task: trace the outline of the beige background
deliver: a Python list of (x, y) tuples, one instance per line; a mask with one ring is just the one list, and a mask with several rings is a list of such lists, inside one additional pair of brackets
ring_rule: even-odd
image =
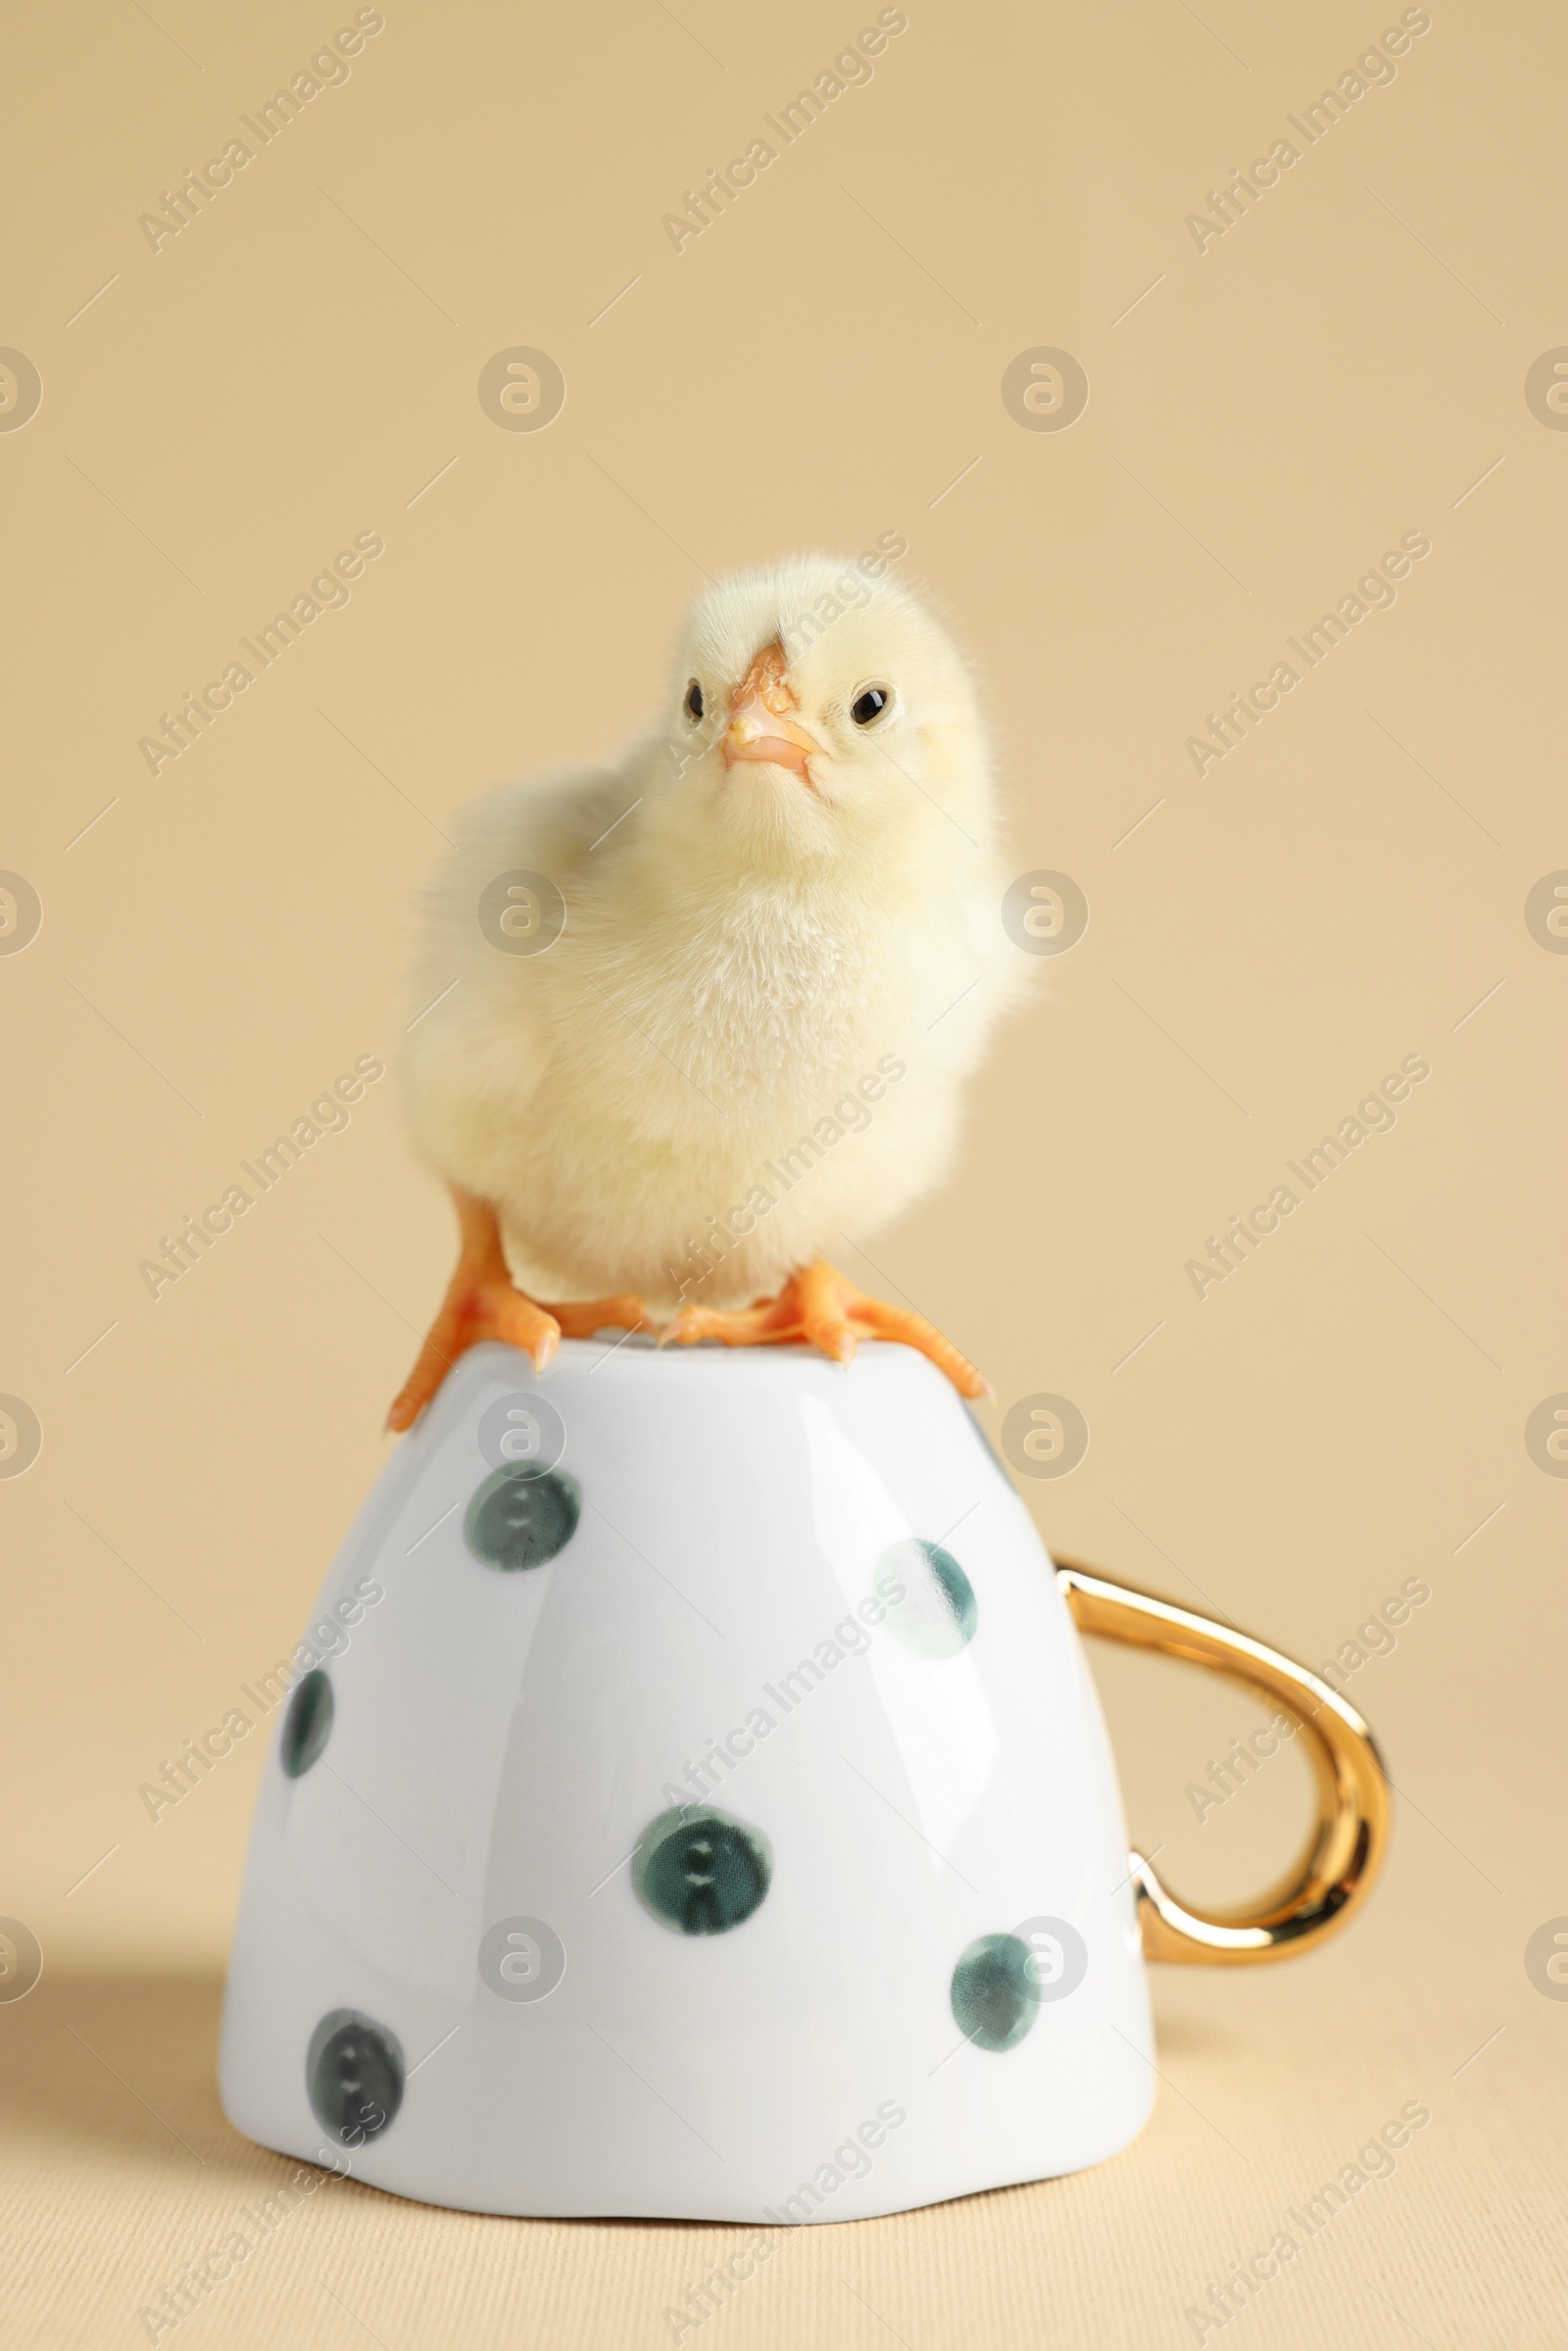
[[(1026, 1491), (1048, 1542), (1325, 1658), (1408, 1576), (1433, 1598), (1351, 1684), (1401, 1789), (1391, 1865), (1366, 1916), (1320, 1957), (1259, 1975), (1161, 1975), (1161, 2099), (1140, 2144), (1101, 2172), (899, 2220), (790, 2236), (704, 2342), (1121, 2345), (1193, 2341), (1182, 2312), (1409, 2098), (1434, 2116), (1399, 2165), (1225, 2332), (1257, 2345), (1560, 2343), (1565, 2005), (1526, 1977), (1527, 1937), (1568, 1907), (1562, 1841), (1562, 1485), (1526, 1454), (1527, 1413), (1564, 1387), (1559, 1053), (1568, 966), (1526, 931), (1526, 892), (1567, 859), (1558, 714), (1567, 444), (1525, 406), (1526, 367), (1568, 336), (1559, 159), (1565, 39), (1557, 11), (1432, 4), (1432, 28), (1241, 223), (1200, 255), (1183, 218), (1347, 69), (1396, 10), (1147, 0), (1110, 12), (908, 5), (908, 31), (714, 227), (676, 256), (660, 220), (869, 21), (824, 0), (780, 15), (714, 0), (454, 12), (387, 0), (385, 31), (194, 223), (154, 256), (136, 218), (307, 61), (340, 20), (290, 0), (248, 21), (185, 0), (16, 24), (4, 175), (15, 241), (0, 335), (41, 370), (43, 407), (0, 445), (11, 705), (1, 858), (42, 896), (42, 933), (0, 966), (7, 1057), (6, 1327), (0, 1380), (42, 1419), (41, 1458), (4, 1486), (6, 1851), (0, 1905), (43, 1939), (45, 1983), (1, 2016), (24, 2276), (16, 2340), (145, 2341), (136, 2313), (289, 2170), (228, 2131), (212, 2084), (217, 2005), (263, 1743), (254, 1739), (155, 1828), (136, 1788), (295, 1639), (331, 1552), (384, 1455), (378, 1425), (449, 1265), (448, 1210), (406, 1148), (390, 1082), (156, 1304), (136, 1265), (358, 1055), (396, 1047), (406, 908), (452, 809), (497, 776), (610, 750), (650, 716), (677, 616), (707, 568), (898, 529), (982, 666), (1001, 747), (1015, 869), (1064, 869), (1089, 896), (1091, 926), (992, 1057), (952, 1185), (869, 1245), (879, 1267), (988, 1369), (1001, 1398), (1063, 1392), (1093, 1430), (1075, 1474)], [(726, 2244), (722, 2229), (481, 2222), (347, 2187), (302, 2212), (183, 2330), (229, 2345), (668, 2342), (661, 2313)], [(1097, 1654), (1134, 1831), (1179, 1889), (1241, 1895), (1281, 1860), (1307, 1801), (1295, 1755), (1200, 1827), (1184, 1790), (1253, 1718), (1245, 1700), (1157, 1663)], [(1199, 1302), (1183, 1263), (1408, 1053), (1433, 1076), (1246, 1270)], [(1433, 554), (1244, 746), (1199, 779), (1183, 741), (1409, 529)], [(386, 556), (181, 759), (150, 777), (136, 743), (362, 529)], [(547, 433), (501, 432), (475, 398), (483, 363), (516, 343), (550, 352), (569, 393)], [(1072, 351), (1093, 394), (1069, 432), (1022, 431), (998, 395), (1004, 367), (1036, 344)]]

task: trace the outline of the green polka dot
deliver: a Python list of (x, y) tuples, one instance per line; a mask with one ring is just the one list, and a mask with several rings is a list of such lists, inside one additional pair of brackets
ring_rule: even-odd
[(493, 1474), (476, 1490), (465, 1518), (465, 1537), (471, 1554), (486, 1564), (507, 1571), (530, 1569), (546, 1563), (564, 1549), (577, 1529), (581, 1508), (581, 1491), (575, 1478), (557, 1469), (538, 1476), (523, 1467), (509, 1466)]
[(972, 1585), (956, 1558), (935, 1543), (910, 1538), (887, 1548), (877, 1564), (876, 1590), (884, 1594), (892, 1584), (903, 1588), (904, 1597), (888, 1602), (886, 1628), (906, 1646), (920, 1656), (936, 1659), (956, 1655), (975, 1635), (979, 1611)]
[(325, 2131), (346, 2145), (355, 2147), (388, 2128), (403, 2100), (406, 2076), (402, 2048), (395, 2034), (356, 2012), (340, 2009), (323, 2016), (313, 2034), (307, 2058), (307, 2088), (313, 2110)]
[(1029, 1971), (1031, 1951), (1016, 1935), (995, 1933), (972, 1941), (963, 1952), (954, 1972), (951, 1997), (954, 2017), (966, 2037), (980, 2049), (1001, 2053), (1016, 2046), (1028, 2033), (1038, 2013), (1039, 1997)]
[(684, 1806), (659, 1815), (642, 1834), (633, 1862), (633, 1885), (638, 1897), (654, 1916), (686, 1935), (725, 1934), (751, 1916), (767, 1894), (771, 1874), (771, 1851), (761, 1833), (711, 1807)]
[(335, 1708), (332, 1687), (326, 1672), (316, 1670), (308, 1673), (292, 1693), (282, 1731), (280, 1748), (282, 1767), (291, 1780), (303, 1776), (320, 1756), (330, 1737)]

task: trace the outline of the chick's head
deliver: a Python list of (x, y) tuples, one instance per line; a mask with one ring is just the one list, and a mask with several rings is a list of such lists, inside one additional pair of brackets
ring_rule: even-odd
[(683, 632), (665, 731), (670, 759), (662, 792), (666, 819), (759, 867), (808, 866), (880, 849), (897, 836), (981, 810), (986, 792), (985, 754), (972, 685), (961, 657), (935, 615), (912, 591), (847, 559), (801, 557), (719, 580), (696, 602)]

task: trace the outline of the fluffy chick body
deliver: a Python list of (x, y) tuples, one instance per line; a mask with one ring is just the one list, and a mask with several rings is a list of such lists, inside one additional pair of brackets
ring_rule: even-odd
[[(612, 766), (504, 788), (471, 809), (431, 891), (415, 993), (420, 1004), (449, 990), (409, 1035), (404, 1073), (416, 1139), (433, 1167), (496, 1207), (514, 1280), (539, 1299), (636, 1292), (659, 1313), (692, 1302), (724, 1308), (772, 1293), (800, 1266), (869, 1233), (942, 1179), (956, 1150), (957, 1094), (1016, 983), (1017, 958), (1002, 931), (989, 755), (970, 675), (945, 631), (914, 594), (884, 580), (842, 610), (844, 563), (804, 557), (721, 581), (699, 601), (686, 626), (666, 720)], [(821, 750), (805, 776), (763, 763), (725, 764), (720, 743), (731, 703), (762, 648), (782, 639), (787, 691)], [(479, 901), (497, 875), (544, 874), (566, 905), (564, 928), (544, 953), (502, 953), (479, 925)], [(870, 681), (891, 684), (895, 701), (863, 736), (849, 711)], [(681, 708), (694, 680), (706, 704), (701, 725)]]

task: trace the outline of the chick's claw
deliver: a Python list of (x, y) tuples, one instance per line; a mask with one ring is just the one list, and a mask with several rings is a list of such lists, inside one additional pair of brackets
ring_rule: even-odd
[(819, 1259), (797, 1272), (776, 1298), (738, 1311), (686, 1306), (668, 1327), (664, 1338), (682, 1346), (710, 1338), (730, 1347), (809, 1343), (840, 1364), (852, 1362), (860, 1338), (878, 1338), (908, 1345), (926, 1356), (968, 1398), (990, 1394), (989, 1384), (949, 1340), (920, 1315), (865, 1295), (827, 1262)]

